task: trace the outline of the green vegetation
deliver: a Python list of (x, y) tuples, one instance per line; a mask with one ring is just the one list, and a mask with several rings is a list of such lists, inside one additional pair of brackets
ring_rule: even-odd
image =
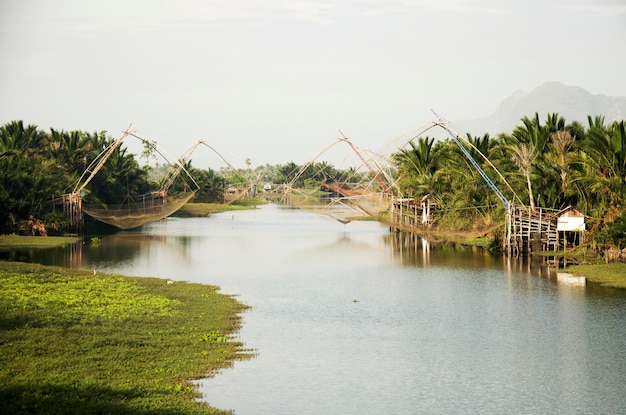
[(576, 259), (579, 261), (587, 263), (596, 263), (603, 262), (603, 260), (598, 254), (595, 250), (590, 249), (588, 244), (584, 244), (579, 246), (574, 249), (565, 251), (537, 251), (532, 253), (533, 256), (555, 257), (560, 258), (565, 258)]
[(50, 248), (62, 246), (78, 242), (81, 238), (77, 237), (53, 236), (49, 237), (29, 236), (23, 236), (13, 234), (9, 235), (0, 235), (0, 250), (26, 249), (35, 248)]
[(244, 210), (249, 210), (250, 207), (231, 204), (205, 203), (187, 203), (176, 212), (173, 216), (180, 217), (204, 217), (211, 214), (229, 211)]
[(592, 264), (569, 266), (565, 271), (576, 275), (586, 276), (587, 280), (594, 283), (598, 283), (604, 286), (618, 288), (626, 289), (626, 264), (620, 263), (612, 263), (608, 264)]
[(494, 242), (493, 238), (485, 237), (475, 237), (477, 238), (473, 238), (465, 240), (459, 243), (462, 245), (471, 246), (477, 246), (485, 248), (487, 248), (491, 247)]
[[(478, 137), (467, 133), (465, 150), (475, 159), (508, 200), (518, 205), (557, 211), (571, 206), (589, 217), (587, 238), (598, 251), (611, 246), (621, 248), (625, 245), (626, 207), (626, 122), (618, 121), (607, 124), (602, 116), (588, 117), (586, 125), (576, 121), (569, 123), (557, 114), (547, 114), (544, 122), (536, 114), (520, 118), (521, 123), (510, 132), (491, 137), (488, 133)], [(68, 192), (100, 150), (115, 140), (104, 132), (88, 133), (77, 131), (66, 132), (51, 129), (48, 133), (17, 120), (0, 127), (0, 233), (25, 232), (31, 217), (44, 223), (49, 233), (64, 230), (64, 219), (59, 210), (52, 210), (51, 198)], [(503, 204), (452, 139), (438, 140), (428, 136), (416, 138), (391, 156), (392, 162), (377, 179), (392, 177), (399, 188), (399, 195), (419, 199), (428, 194), (437, 204), (435, 224), (444, 231), (475, 232), (503, 223), (505, 212)], [(265, 183), (319, 192), (332, 183), (357, 185), (362, 182), (374, 182), (374, 171), (363, 173), (353, 168), (340, 170), (323, 161), (301, 166), (293, 162), (275, 166), (260, 166), (253, 169), (249, 158), (244, 169), (222, 168), (218, 171), (194, 169), (188, 161), (186, 167), (200, 187), (194, 203), (222, 204), (228, 199), (227, 190), (237, 195), (238, 203), (242, 196), (256, 195)], [(84, 202), (91, 203), (119, 204), (133, 196), (159, 189), (165, 166), (140, 167), (133, 155), (120, 145), (85, 190)], [(170, 187), (175, 192), (185, 188), (186, 184), (180, 177)], [(198, 207), (181, 214), (201, 215), (203, 210)], [(153, 149), (146, 144), (146, 152), (140, 156), (149, 159)]]
[(345, 218), (347, 219), (345, 220), (356, 221), (377, 221), (377, 219), (371, 216), (349, 216)]
[(226, 210), (242, 210), (247, 209), (261, 205), (267, 203), (262, 198), (258, 197), (252, 197), (246, 196), (238, 198), (230, 203), (232, 207)]
[[(34, 125), (26, 125), (21, 121), (14, 121), (0, 127), (0, 234), (13, 233), (30, 233), (32, 224), (41, 221), (49, 234), (63, 234), (68, 228), (68, 221), (63, 214), (63, 207), (52, 202), (59, 202), (58, 197), (72, 191), (87, 168), (100, 154), (103, 149), (108, 147), (117, 140), (104, 131), (92, 133), (80, 131), (62, 131), (51, 129), (49, 133), (39, 129)], [(83, 202), (92, 206), (106, 205), (135, 204), (134, 198), (160, 189), (168, 179), (166, 173), (169, 165), (140, 166), (134, 155), (127, 153), (125, 146), (121, 145), (116, 148), (98, 173), (91, 180), (82, 195)], [(185, 169), (190, 172), (200, 188), (196, 194), (196, 201), (207, 203), (223, 199), (223, 189), (228, 178), (222, 177), (212, 170), (198, 170), (187, 164)], [(175, 194), (191, 187), (183, 175), (177, 175), (168, 188), (168, 194)], [(144, 151), (141, 156), (149, 160), (155, 151), (154, 145), (144, 141)], [(232, 173), (229, 178), (239, 179)]]
[[(54, 210), (51, 201), (54, 197), (67, 193), (72, 188), (89, 164), (101, 151), (115, 140), (107, 136), (105, 132), (88, 133), (76, 131), (67, 132), (51, 129), (50, 133), (45, 133), (32, 125), (26, 126), (20, 121), (15, 121), (0, 127), (0, 233), (20, 232), (24, 230), (25, 223), (31, 216), (43, 222), (49, 232), (63, 233), (67, 225), (61, 209)], [(124, 149), (118, 147), (93, 181), (85, 195), (86, 200), (95, 203), (121, 203), (128, 194), (141, 194), (152, 190), (146, 179), (146, 171), (140, 168), (132, 155), (127, 155)]]
[[(565, 119), (556, 114), (547, 114), (546, 121), (542, 123), (537, 113), (532, 117), (523, 117), (520, 124), (511, 132), (494, 137), (466, 135), (466, 149), (509, 201), (533, 208), (556, 211), (572, 206), (589, 217), (587, 221), (589, 231), (586, 236), (594, 249), (609, 247), (623, 247), (626, 242), (624, 231), (626, 227), (626, 151), (626, 123), (622, 121), (606, 124), (603, 117), (588, 117), (587, 127), (577, 121), (566, 125)], [(467, 159), (453, 139), (437, 140), (427, 137), (420, 137), (393, 155), (398, 183), (403, 195), (418, 199), (428, 194), (439, 205), (434, 222), (444, 229), (470, 230), (504, 222), (505, 208), (495, 193)]]
[[(73, 191), (86, 169), (100, 154), (102, 150), (112, 145), (118, 139), (108, 135), (105, 131), (91, 133), (80, 131), (67, 131), (51, 129), (47, 132), (40, 129), (35, 125), (25, 125), (23, 121), (12, 121), (0, 127), (0, 234), (13, 233), (30, 234), (34, 222), (43, 224), (49, 235), (61, 235), (68, 230), (68, 220), (64, 215), (59, 197)], [(281, 184), (291, 183), (296, 187), (319, 187), (320, 183), (328, 177), (339, 179), (351, 177), (351, 171), (342, 172), (323, 162), (310, 165), (300, 173), (300, 167), (292, 162), (282, 166), (262, 166), (252, 169), (248, 158), (245, 169), (236, 169), (229, 165), (218, 170), (194, 168), (189, 161), (184, 161), (184, 166), (199, 187), (193, 202), (211, 204), (233, 204), (224, 190), (233, 185), (237, 192), (237, 205), (261, 204), (260, 199), (242, 200), (257, 194), (264, 183)], [(140, 156), (147, 163), (141, 167), (134, 154), (128, 153), (124, 145), (117, 146), (99, 172), (89, 182), (81, 196), (84, 203), (93, 206), (136, 205), (139, 196), (149, 194), (162, 188), (169, 180), (167, 173), (169, 164), (149, 166), (147, 161), (156, 160), (154, 143), (146, 139), (143, 143), (144, 150)], [(185, 175), (178, 175), (168, 186), (168, 194), (174, 194), (196, 186), (185, 180)], [(191, 215), (199, 215), (198, 209), (186, 212)]]
[(178, 282), (173, 283), (151, 278), (133, 278), (114, 275), (94, 275), (89, 271), (62, 269), (31, 264), (0, 262), (0, 398), (0, 413), (59, 414), (75, 413), (88, 414), (104, 413), (119, 414), (211, 414), (224, 413), (195, 400), (198, 395), (189, 380), (211, 375), (222, 368), (229, 367), (234, 360), (249, 357), (240, 344), (231, 337), (240, 326), (239, 314), (247, 308), (232, 297), (216, 293), (216, 287)]

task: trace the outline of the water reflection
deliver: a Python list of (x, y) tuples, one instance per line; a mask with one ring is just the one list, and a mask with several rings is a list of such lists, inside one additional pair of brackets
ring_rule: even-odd
[[(237, 414), (398, 413), (619, 413), (626, 405), (626, 293), (590, 285), (582, 287), (558, 282), (558, 268), (543, 260), (515, 259), (491, 255), (480, 248), (434, 243), (406, 234), (391, 233), (379, 223), (354, 221), (346, 225), (324, 216), (272, 205), (249, 211), (216, 215), (206, 218), (172, 219), (145, 226), (138, 231), (102, 236), (99, 246), (86, 243), (56, 251), (58, 264), (100, 269), (124, 274), (153, 276), (218, 285), (252, 307), (245, 315), (239, 339), (259, 353), (255, 359), (238, 363), (218, 376), (200, 383), (204, 398), (219, 408), (234, 409)], [(51, 252), (28, 253), (30, 260), (51, 262)]]
[(84, 244), (83, 240), (73, 244), (68, 244), (62, 247), (39, 249), (21, 249), (10, 251), (0, 251), (0, 259), (8, 261), (31, 262), (47, 265), (56, 265), (69, 268), (82, 268), (82, 264)]
[(389, 244), (392, 253), (400, 262), (403, 266), (434, 266), (465, 267), (500, 268), (502, 265), (502, 257), (498, 255), (493, 255), (487, 250), (481, 247), (464, 245), (452, 242), (432, 242), (421, 236), (404, 232), (391, 232), (383, 239)]
[[(248, 219), (249, 214), (237, 215), (247, 218), (235, 223), (235, 214), (224, 214), (218, 221), (219, 227), (215, 229), (216, 221), (204, 217), (200, 223), (195, 219), (171, 219), (154, 223), (133, 231), (123, 231), (90, 239), (58, 248), (21, 250), (0, 252), (0, 259), (13, 261), (32, 262), (76, 268), (114, 268), (121, 271), (135, 263), (162, 256), (177, 263), (192, 262), (199, 249), (208, 245), (212, 251), (221, 245), (245, 247), (251, 240), (251, 233), (262, 242), (265, 253), (271, 246), (268, 242), (271, 233), (285, 225), (275, 221), (255, 223), (255, 219)], [(366, 262), (371, 258), (367, 252), (380, 253), (381, 246), (388, 246), (392, 265), (396, 264), (405, 267), (423, 267), (436, 266), (493, 269), (502, 269), (508, 274), (525, 274), (557, 283), (559, 273), (565, 272), (567, 265), (577, 263), (573, 259), (546, 257), (508, 257), (492, 254), (483, 248), (450, 242), (432, 242), (423, 237), (403, 232), (387, 232), (384, 226), (372, 223), (362, 223), (354, 222), (349, 225), (330, 225), (326, 222), (324, 228), (330, 230), (334, 238), (323, 238), (313, 245), (308, 245), (299, 252), (294, 253), (301, 265), (316, 266), (315, 262), (322, 258), (327, 264), (334, 256), (333, 267), (342, 267), (341, 263)], [(225, 263), (235, 263), (241, 256), (240, 249), (221, 250), (230, 255), (223, 258)], [(373, 240), (369, 234), (362, 238), (359, 229), (372, 228), (377, 236)], [(295, 208), (283, 207), (282, 211), (302, 212)], [(290, 248), (297, 248), (297, 243), (282, 252), (288, 252)], [(286, 239), (286, 234), (281, 233), (282, 240)], [(567, 278), (561, 277), (562, 282), (567, 283)]]

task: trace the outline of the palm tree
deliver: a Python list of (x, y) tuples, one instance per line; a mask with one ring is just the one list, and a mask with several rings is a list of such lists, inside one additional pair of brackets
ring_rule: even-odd
[(419, 137), (417, 143), (414, 141), (409, 142), (410, 148), (404, 148), (391, 156), (396, 165), (399, 177), (397, 183), (404, 194), (405, 193), (420, 195), (431, 190), (432, 186), (433, 175), (435, 168), (435, 159), (433, 150), (434, 138), (426, 137)]
[(364, 180), (363, 173), (359, 171), (356, 167), (350, 166), (348, 169), (336, 171), (334, 179), (347, 183), (357, 183)]
[(621, 206), (626, 200), (626, 130), (624, 121), (614, 122), (607, 127), (604, 123), (604, 117), (588, 117), (589, 127), (580, 154), (580, 163), (584, 172), (580, 179), (582, 183), (588, 190), (591, 206), (601, 214), (612, 206)]
[(535, 203), (532, 189), (531, 174), (531, 170), (532, 164), (536, 157), (535, 146), (533, 143), (527, 142), (525, 143), (520, 143), (511, 147), (513, 159), (525, 177), (528, 190), (530, 208), (532, 212), (536, 211)]
[(45, 134), (38, 129), (36, 125), (29, 125), (25, 127), (22, 121), (13, 121), (3, 126), (0, 132), (0, 148), (3, 152), (9, 150), (19, 151), (26, 155), (27, 154), (37, 154), (47, 138)]
[[(532, 178), (532, 174), (535, 169), (542, 173), (546, 168), (544, 162), (535, 167), (535, 160), (543, 161), (543, 155), (549, 143), (552, 130), (564, 124), (564, 120), (556, 114), (548, 114), (548, 126), (542, 126), (537, 112), (533, 118), (523, 117), (521, 126), (517, 126), (510, 135), (504, 135), (503, 138), (507, 145), (508, 151), (512, 159), (522, 173), (525, 180), (528, 192), (529, 204), (531, 211), (535, 212), (536, 208), (535, 197), (533, 193)], [(545, 186), (542, 187), (546, 190)]]
[(17, 223), (32, 216), (40, 218), (50, 213), (50, 206), (49, 201), (52, 196), (62, 194), (69, 183), (68, 175), (64, 165), (58, 161), (56, 148), (52, 137), (39, 130), (33, 125), (26, 126), (20, 121), (14, 121), (0, 128), (0, 231), (14, 230)]
[(489, 158), (490, 151), (494, 144), (494, 140), (492, 140), (489, 133), (484, 133), (483, 136), (477, 136), (475, 137), (468, 133), (467, 136), (467, 141), (471, 144), (471, 148), (469, 150), (470, 155), (476, 160), (482, 162), (485, 158)]
[(511, 135), (514, 140), (521, 143), (532, 143), (536, 151), (543, 154), (544, 149), (550, 138), (550, 130), (540, 124), (538, 112), (537, 114), (536, 112), (534, 118), (523, 117), (521, 120), (523, 125), (515, 127), (515, 128)]
[(554, 152), (556, 156), (556, 164), (560, 170), (561, 190), (564, 196), (567, 191), (568, 185), (568, 172), (570, 164), (568, 158), (569, 152), (576, 138), (568, 131), (559, 130), (552, 134), (551, 139)]
[(558, 115), (558, 113), (548, 113), (546, 117), (546, 121), (545, 128), (552, 134), (558, 131), (562, 131), (566, 129), (566, 124), (564, 118)]

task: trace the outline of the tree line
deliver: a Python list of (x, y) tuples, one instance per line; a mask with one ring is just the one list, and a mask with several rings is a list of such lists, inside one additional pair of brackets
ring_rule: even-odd
[[(624, 120), (606, 123), (603, 116), (588, 117), (586, 125), (576, 121), (569, 123), (556, 113), (548, 114), (544, 122), (536, 112), (534, 117), (523, 117), (520, 124), (511, 132), (492, 137), (488, 134), (480, 136), (466, 135), (467, 150), (502, 193), (512, 202), (526, 206), (532, 211), (543, 209), (560, 210), (571, 206), (588, 216), (588, 228), (594, 241), (601, 244), (626, 245), (624, 206), (626, 201), (626, 133)], [(504, 205), (471, 163), (453, 139), (439, 140), (421, 136), (393, 155), (399, 185), (403, 193), (412, 197), (420, 197), (429, 193), (446, 212), (441, 221), (451, 226), (465, 228), (501, 221), (504, 215)]]
[[(35, 125), (26, 125), (21, 121), (12, 121), (0, 127), (0, 233), (17, 232), (24, 223), (33, 218), (44, 223), (51, 232), (61, 232), (65, 229), (66, 221), (61, 210), (55, 209), (52, 201), (57, 197), (71, 192), (92, 161), (116, 140), (103, 131), (90, 133), (82, 131), (67, 131), (52, 129), (48, 132), (40, 129)], [(128, 198), (158, 190), (162, 184), (163, 174), (153, 174), (163, 166), (151, 167), (147, 165), (141, 166), (137, 159), (123, 146), (118, 146), (86, 188), (83, 196), (89, 203), (106, 205), (121, 204)], [(198, 170), (186, 165), (201, 189), (197, 192), (200, 199), (218, 198), (223, 181), (213, 170)], [(180, 192), (185, 186), (184, 178), (177, 178), (169, 189)], [(155, 150), (146, 144), (143, 156), (148, 157)]]
[[(66, 229), (67, 221), (60, 208), (55, 208), (52, 202), (56, 197), (72, 192), (81, 177), (92, 161), (116, 140), (104, 131), (94, 132), (56, 130), (45, 131), (34, 125), (25, 125), (23, 121), (12, 121), (0, 127), (0, 234), (16, 232), (32, 218), (42, 222), (51, 233), (62, 232)], [(326, 179), (337, 180), (354, 180), (358, 175), (351, 171), (341, 171), (324, 162), (303, 166), (290, 162), (284, 165), (266, 166), (236, 170), (224, 167), (218, 170), (195, 168), (190, 160), (185, 163), (185, 169), (199, 187), (194, 202), (221, 203), (224, 199), (225, 186), (232, 184), (242, 189), (249, 187), (250, 183), (262, 187), (262, 183), (281, 183), (301, 187), (316, 187)], [(89, 204), (110, 206), (125, 203), (129, 199), (160, 189), (169, 165), (165, 164), (148, 165), (148, 160), (156, 160), (154, 144), (145, 140), (143, 153), (139, 157), (147, 160), (144, 165), (122, 144), (116, 148), (98, 173), (91, 179), (82, 196)], [(185, 181), (186, 175), (180, 175), (169, 188), (170, 193), (180, 192), (191, 185)]]
[[(513, 131), (495, 136), (466, 134), (467, 151), (508, 199), (531, 209), (562, 209), (570, 205), (586, 215), (595, 241), (623, 247), (626, 243), (626, 217), (623, 213), (626, 199), (626, 132), (623, 120), (606, 123), (603, 116), (588, 117), (586, 125), (576, 121), (568, 123), (559, 114), (548, 114), (543, 122), (537, 113), (532, 117), (523, 117)], [(46, 131), (20, 121), (12, 121), (0, 127), (0, 233), (15, 232), (21, 223), (34, 216), (50, 227), (62, 230), (64, 218), (49, 202), (55, 197), (70, 192), (92, 160), (115, 140), (104, 132), (67, 131), (52, 129)], [(403, 196), (418, 198), (427, 195), (436, 200), (442, 211), (440, 225), (462, 229), (502, 222), (505, 207), (452, 139), (437, 140), (423, 135), (392, 154), (390, 172)], [(367, 180), (367, 176), (353, 168), (342, 171), (323, 161), (301, 166), (293, 162), (274, 166), (266, 165), (239, 171), (196, 169), (188, 161), (186, 168), (200, 187), (195, 202), (220, 202), (226, 183), (288, 183), (295, 187), (320, 187), (326, 182), (356, 182)], [(159, 189), (164, 167), (143, 165), (123, 146), (119, 146), (85, 190), (88, 203), (119, 204), (129, 197)], [(180, 178), (169, 188), (175, 192), (184, 189), (184, 178)], [(143, 157), (149, 158), (152, 149), (146, 144)]]

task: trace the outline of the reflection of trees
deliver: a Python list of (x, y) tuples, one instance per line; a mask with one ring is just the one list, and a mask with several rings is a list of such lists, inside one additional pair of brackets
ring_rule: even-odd
[(500, 268), (502, 265), (502, 258), (491, 254), (484, 248), (472, 246), (468, 246), (453, 242), (446, 242), (430, 241), (418, 235), (406, 232), (392, 232), (383, 238), (391, 247), (391, 251), (393, 256), (401, 261), (402, 264), (408, 266), (434, 266), (459, 267), (482, 268)]
[[(482, 269), (502, 269), (503, 274), (524, 274), (530, 277), (538, 277), (550, 280), (556, 280), (557, 272), (562, 271), (566, 266), (574, 263), (574, 259), (569, 259), (549, 257), (506, 257), (489, 253), (487, 249), (481, 247), (462, 245), (461, 243), (429, 241), (421, 236), (405, 232), (393, 232), (384, 236), (384, 241), (390, 245), (392, 256), (405, 266), (459, 268)], [(534, 285), (530, 279), (529, 284)]]
[(99, 246), (95, 247), (87, 246), (84, 250), (84, 263), (91, 264), (98, 264), (101, 266), (113, 266), (118, 267), (126, 263), (133, 263), (138, 257), (145, 256), (147, 252), (156, 247), (163, 247), (168, 250), (173, 251), (175, 255), (186, 256), (191, 244), (193, 237), (183, 236), (149, 235), (149, 234), (136, 232), (122, 232), (117, 234), (107, 236), (102, 238)]
[(186, 236), (176, 236), (178, 237), (173, 237), (174, 243), (178, 246), (182, 247), (183, 251), (187, 251), (191, 246), (192, 237)]
[(507, 257), (503, 258), (504, 262), (504, 268), (507, 273), (515, 273), (526, 274), (534, 276), (538, 276), (544, 278), (556, 278), (556, 268), (554, 268), (542, 258), (538, 257), (536, 258), (519, 256), (521, 257)]
[(121, 233), (119, 234), (111, 235), (104, 237), (98, 246), (87, 246), (83, 254), (85, 263), (106, 265), (111, 264), (117, 264), (130, 262), (140, 255), (143, 247), (150, 242), (145, 239), (163, 239), (166, 237), (150, 237), (144, 234)]
[(113, 235), (103, 236), (97, 244), (92, 245), (91, 239), (87, 238), (83, 241), (57, 248), (14, 250), (0, 253), (0, 260), (23, 262), (29, 262), (72, 268), (89, 268), (95, 265), (102, 267), (112, 266), (117, 267), (126, 263), (131, 263), (141, 256), (152, 245), (165, 246), (180, 255), (185, 255), (192, 243), (192, 237), (184, 236), (149, 235), (144, 233), (121, 232)]
[(37, 263), (44, 265), (52, 265), (70, 268), (82, 268), (82, 261), (83, 243), (80, 241), (73, 244), (69, 244), (63, 247), (34, 249), (16, 250), (4, 252), (0, 252), (0, 259), (2, 260), (22, 262)]

